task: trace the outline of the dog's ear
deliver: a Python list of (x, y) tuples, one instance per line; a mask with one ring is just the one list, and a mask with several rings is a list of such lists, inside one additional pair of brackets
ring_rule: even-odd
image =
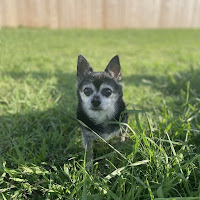
[(108, 72), (112, 77), (118, 81), (122, 80), (121, 79), (121, 68), (118, 55), (117, 55), (113, 57), (107, 66), (105, 70), (105, 72)]
[(77, 71), (77, 76), (78, 80), (80, 80), (86, 75), (92, 72), (93, 72), (93, 70), (90, 66), (87, 60), (81, 55), (78, 56)]

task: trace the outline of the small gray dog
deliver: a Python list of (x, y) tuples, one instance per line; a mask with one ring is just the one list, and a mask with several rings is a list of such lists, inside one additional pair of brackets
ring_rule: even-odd
[(92, 145), (94, 140), (98, 139), (96, 133), (105, 140), (109, 140), (112, 136), (122, 135), (121, 140), (124, 141), (125, 139), (125, 126), (123, 126), (121, 130), (119, 123), (108, 123), (111, 121), (119, 121), (127, 124), (128, 118), (128, 113), (121, 114), (125, 109), (125, 104), (123, 100), (123, 96), (122, 87), (120, 83), (121, 77), (121, 69), (118, 56), (113, 57), (106, 68), (104, 72), (94, 72), (85, 58), (81, 55), (78, 56), (77, 73), (78, 84), (77, 87), (78, 102), (77, 115), (77, 119), (83, 122), (86, 126), (81, 125), (83, 142), (85, 148), (87, 153), (86, 161), (91, 163), (86, 166), (87, 170), (91, 169), (91, 165), (93, 158), (93, 152)]

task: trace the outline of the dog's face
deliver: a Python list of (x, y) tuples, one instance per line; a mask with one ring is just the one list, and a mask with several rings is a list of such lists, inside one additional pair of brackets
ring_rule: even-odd
[(104, 72), (94, 72), (87, 61), (81, 54), (78, 58), (77, 71), (78, 84), (77, 93), (78, 91), (79, 104), (83, 110), (91, 120), (98, 124), (102, 123), (107, 120), (111, 120), (114, 116), (117, 111), (118, 111), (118, 107), (117, 103), (120, 98), (122, 98), (122, 88), (119, 82), (121, 79), (121, 69), (118, 56), (115, 56), (110, 62), (106, 68)]

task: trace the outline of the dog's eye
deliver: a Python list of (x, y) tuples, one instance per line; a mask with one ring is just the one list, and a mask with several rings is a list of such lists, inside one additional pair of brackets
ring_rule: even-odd
[(90, 96), (93, 92), (94, 91), (90, 88), (85, 88), (83, 91), (86, 96)]
[(108, 88), (104, 88), (102, 91), (102, 94), (107, 97), (108, 97), (112, 94), (112, 90)]

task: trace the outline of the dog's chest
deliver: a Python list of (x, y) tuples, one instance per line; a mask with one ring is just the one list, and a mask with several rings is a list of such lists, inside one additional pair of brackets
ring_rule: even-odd
[(112, 127), (106, 126), (108, 127), (102, 127), (102, 130), (100, 131), (96, 131), (98, 132), (94, 131), (94, 132), (85, 128), (82, 128), (83, 132), (83, 135), (88, 137), (90, 138), (94, 138), (91, 140), (97, 140), (100, 138), (96, 135), (98, 135), (102, 138), (107, 141), (113, 137), (120, 135), (121, 131), (119, 126)]
[(113, 113), (108, 112), (101, 110), (97, 111), (89, 110), (87, 112), (89, 118), (93, 121), (94, 121), (95, 124), (101, 124), (105, 122), (107, 120), (111, 120), (113, 116)]

